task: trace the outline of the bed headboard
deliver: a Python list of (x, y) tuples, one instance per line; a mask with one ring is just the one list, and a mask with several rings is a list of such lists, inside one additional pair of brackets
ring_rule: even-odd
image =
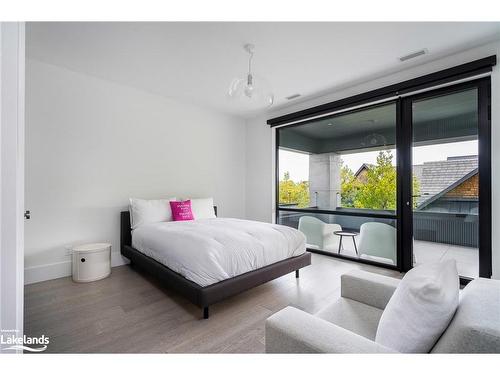
[[(120, 247), (122, 248), (127, 245), (131, 247), (132, 240), (131, 231), (131, 227), (130, 212), (128, 211), (122, 211), (120, 214)], [(217, 215), (217, 206), (214, 206), (214, 211), (216, 217)]]
[(120, 214), (120, 247), (122, 248), (127, 245), (131, 247), (131, 240), (132, 242), (131, 233), (131, 227), (130, 212), (128, 211), (122, 211)]

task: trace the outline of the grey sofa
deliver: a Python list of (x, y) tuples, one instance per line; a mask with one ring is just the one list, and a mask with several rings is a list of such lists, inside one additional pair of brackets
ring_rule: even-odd
[[(314, 315), (309, 314), (293, 307), (288, 307), (271, 316), (266, 322), (266, 353), (394, 353), (395, 351), (374, 342), (380, 316), (400, 281), (399, 280), (381, 275), (355, 270), (341, 276), (341, 297)], [(432, 353), (500, 353), (500, 281), (480, 278), (470, 282), (461, 293), (459, 306), (449, 326), (431, 350)]]

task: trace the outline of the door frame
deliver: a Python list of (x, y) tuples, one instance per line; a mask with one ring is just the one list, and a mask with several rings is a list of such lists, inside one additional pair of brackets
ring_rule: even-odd
[[(279, 200), (279, 170), (280, 130), (283, 128), (291, 128), (303, 125), (303, 121), (285, 126), (274, 128), (274, 192), (275, 196), (274, 203), (274, 222), (279, 223), (280, 212), (295, 212), (357, 217), (376, 218), (396, 221), (397, 234), (396, 253), (397, 262), (395, 265), (362, 258), (355, 258), (338, 253), (308, 247), (306, 250), (309, 252), (369, 265), (373, 265), (382, 268), (398, 271), (402, 271), (401, 257), (403, 252), (401, 244), (402, 240), (399, 231), (401, 224), (399, 207), (398, 203), (400, 199), (400, 193), (399, 177), (397, 180), (397, 202), (394, 214), (361, 213), (337, 211), (332, 209), (328, 210), (301, 208), (288, 208), (280, 207)], [(395, 135), (396, 140), (395, 147), (395, 152), (397, 152), (398, 138), (401, 133), (399, 129), (401, 122), (398, 117), (399, 115), (400, 98), (388, 98), (382, 101), (373, 103), (369, 103), (360, 107), (349, 108), (338, 113), (344, 115), (362, 111), (373, 108), (390, 104), (394, 104), (396, 108)]]
[[(313, 249), (306, 249), (312, 252), (353, 261), (406, 272), (413, 268), (413, 213), (412, 206), (405, 203), (412, 201), (412, 102), (416, 100), (473, 88), (478, 89), (478, 147), (481, 151), (479, 155), (479, 193), (480, 197), (479, 206), (479, 277), (491, 278), (492, 272), (492, 250), (491, 229), (492, 225), (491, 190), (491, 81), (490, 76), (479, 78), (474, 78), (464, 82), (450, 83), (443, 87), (437, 88), (430, 87), (425, 92), (404, 94), (398, 97), (342, 111), (343, 114), (393, 102), (396, 104), (396, 124), (397, 184), (397, 202), (395, 215), (397, 232), (397, 265), (390, 265), (363, 259), (357, 259), (339, 254)], [(279, 207), (279, 148), (280, 128), (299, 126), (305, 122), (299, 122), (275, 128), (275, 160), (274, 164), (275, 194), (275, 222), (279, 222), (279, 211), (285, 211), (308, 212), (334, 214), (343, 214), (332, 210), (287, 209)], [(465, 277), (461, 277), (461, 284), (467, 284), (472, 279)]]
[[(24, 282), (24, 132), (25, 100), (25, 24), (21, 22), (0, 22), (0, 167), (0, 278), (0, 330), (10, 330), (9, 335), (23, 337)], [(0, 343), (0, 353), (3, 348)]]
[[(479, 247), (479, 277), (490, 278), (492, 274), (491, 233), (492, 224), (491, 201), (491, 81), (490, 76), (431, 90), (418, 94), (409, 95), (401, 98), (401, 121), (399, 129), (401, 133), (398, 156), (398, 164), (400, 168), (398, 181), (401, 185), (400, 209), (401, 231), (402, 265), (402, 271), (409, 271), (413, 266), (413, 209), (411, 204), (412, 200), (412, 116), (413, 112), (412, 103), (416, 101), (475, 88), (478, 94), (478, 148), (479, 180), (479, 231), (478, 235)], [(461, 276), (461, 282), (465, 284), (473, 279)]]

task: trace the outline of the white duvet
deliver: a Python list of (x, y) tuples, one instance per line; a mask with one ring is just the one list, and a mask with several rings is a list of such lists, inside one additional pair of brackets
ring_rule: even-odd
[(305, 252), (305, 236), (297, 230), (286, 226), (253, 221), (228, 218), (215, 218), (190, 221), (165, 222), (146, 224), (133, 230), (132, 235), (132, 246), (143, 253), (159, 262), (188, 279), (202, 286), (206, 286), (271, 264), (292, 257), (300, 255)]

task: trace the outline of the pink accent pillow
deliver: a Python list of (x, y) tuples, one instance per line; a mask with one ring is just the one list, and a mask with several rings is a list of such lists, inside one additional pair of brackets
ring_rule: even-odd
[(175, 221), (179, 221), (194, 220), (194, 216), (192, 212), (191, 203), (190, 199), (185, 201), (169, 201), (172, 213), (173, 220)]

